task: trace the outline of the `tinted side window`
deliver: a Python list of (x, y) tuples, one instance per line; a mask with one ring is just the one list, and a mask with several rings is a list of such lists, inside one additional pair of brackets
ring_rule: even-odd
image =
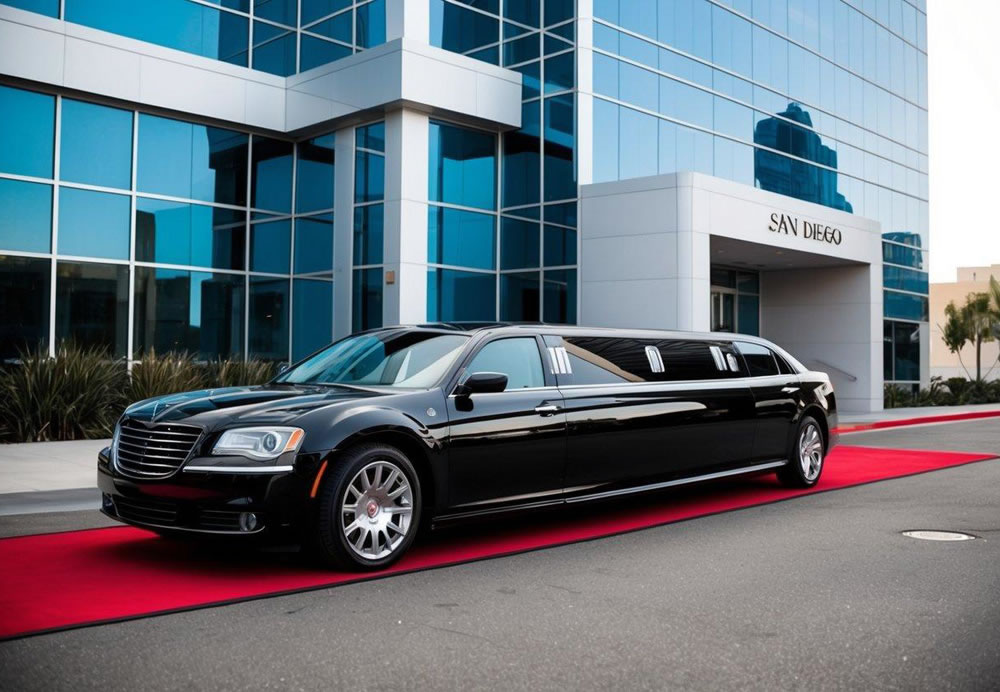
[(768, 348), (755, 344), (743, 342), (736, 342), (736, 346), (744, 358), (749, 370), (750, 376), (754, 377), (775, 375), (779, 374), (778, 366), (774, 356)]
[(526, 337), (502, 339), (488, 343), (476, 354), (466, 368), (468, 373), (485, 372), (499, 372), (508, 376), (507, 390), (532, 387), (541, 387), (545, 385), (540, 354), (535, 339)]
[(778, 354), (774, 352), (774, 357), (777, 362), (780, 374), (794, 374), (796, 372), (786, 360)]
[(573, 384), (589, 384), (695, 380), (725, 378), (736, 375), (728, 369), (722, 349), (714, 356), (711, 349), (712, 344), (697, 341), (594, 337), (568, 337), (562, 342), (571, 361)]

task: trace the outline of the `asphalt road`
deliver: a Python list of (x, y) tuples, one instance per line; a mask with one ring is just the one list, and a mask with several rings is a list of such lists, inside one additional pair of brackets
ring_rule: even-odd
[[(998, 689), (1000, 680), (1000, 460), (986, 462), (796, 499), (565, 547), (307, 593), (35, 637), (0, 644), (0, 690), (117, 689), (634, 689)], [(991, 420), (856, 434), (844, 438), (844, 443), (1000, 453), (1000, 422)], [(75, 527), (101, 522), (88, 512), (0, 517), (0, 532), (7, 534)], [(903, 529), (965, 530), (981, 538), (961, 543), (931, 543), (902, 537)]]

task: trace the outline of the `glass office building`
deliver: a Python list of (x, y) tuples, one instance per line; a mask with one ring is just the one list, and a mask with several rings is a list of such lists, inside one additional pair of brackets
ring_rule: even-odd
[[(617, 299), (628, 305), (654, 304), (665, 293), (696, 293), (692, 319), (637, 312), (635, 326), (700, 328), (780, 336), (770, 304), (777, 265), (759, 254), (779, 241), (772, 232), (758, 246), (709, 228), (708, 256), (690, 273), (699, 282), (627, 286), (644, 278), (626, 243), (590, 244), (610, 227), (645, 233), (627, 203), (613, 219), (587, 213), (589, 200), (601, 190), (617, 194), (636, 182), (690, 173), (744, 187), (772, 211), (786, 197), (807, 224), (844, 228), (845, 243), (787, 247), (798, 271), (838, 263), (878, 271), (878, 379), (913, 384), (927, 379), (927, 164), (926, 9), (924, 0), (169, 0), (138, 4), (121, 0), (0, 0), (0, 354), (8, 359), (28, 345), (72, 339), (132, 359), (152, 350), (293, 360), (346, 333), (398, 322), (508, 320), (613, 324), (613, 316), (589, 293), (614, 277)], [(852, 217), (877, 222), (878, 258), (853, 250)], [(825, 354), (820, 360), (847, 377), (871, 379)]]

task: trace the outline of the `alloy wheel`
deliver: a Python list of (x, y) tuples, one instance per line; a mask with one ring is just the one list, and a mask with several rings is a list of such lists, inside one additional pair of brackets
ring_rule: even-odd
[(823, 438), (817, 426), (810, 422), (801, 431), (799, 437), (799, 459), (803, 475), (806, 480), (811, 482), (817, 479), (822, 468), (823, 460)]
[(413, 507), (413, 492), (406, 474), (393, 462), (386, 460), (377, 460), (366, 465), (352, 478), (345, 491), (340, 514), (340, 525), (347, 544), (363, 560), (378, 560), (389, 556), (401, 545), (411, 527)]

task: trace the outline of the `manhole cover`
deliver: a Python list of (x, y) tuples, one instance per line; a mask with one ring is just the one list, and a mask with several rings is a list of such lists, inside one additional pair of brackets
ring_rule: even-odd
[(972, 540), (977, 537), (966, 533), (947, 531), (925, 530), (902, 531), (903, 535), (908, 537), (922, 540), (937, 541), (961, 541)]

